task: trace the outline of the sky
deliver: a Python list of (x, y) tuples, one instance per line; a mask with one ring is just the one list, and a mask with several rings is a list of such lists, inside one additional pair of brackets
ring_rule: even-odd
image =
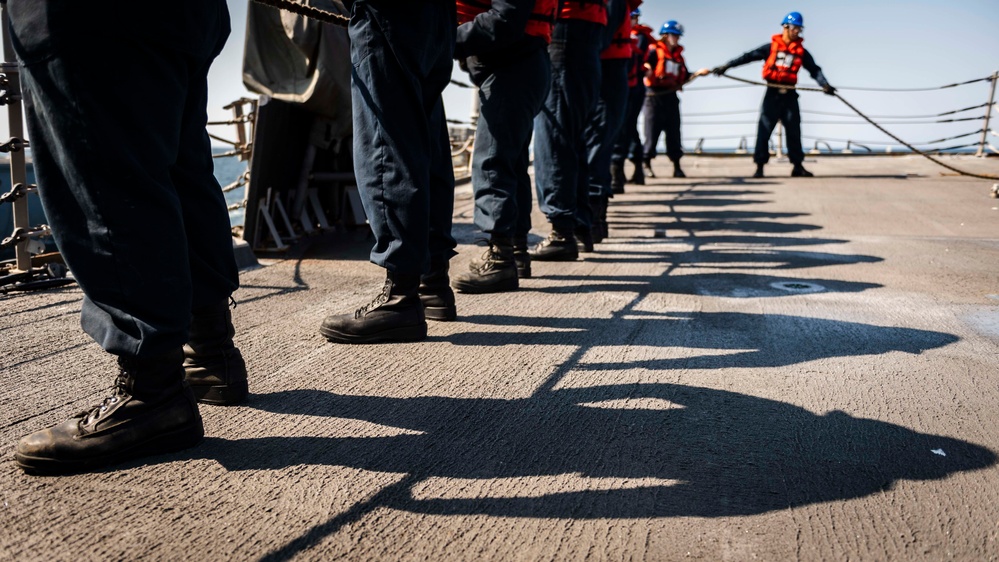
[[(716, 0), (687, 1), (645, 0), (642, 21), (657, 31), (664, 21), (675, 18), (686, 27), (682, 40), (689, 69), (715, 66), (770, 41), (787, 11), (801, 11), (805, 25), (805, 46), (843, 97), (871, 116), (897, 116), (930, 115), (986, 103), (989, 93), (989, 82), (930, 92), (883, 92), (853, 91), (848, 88), (912, 88), (933, 87), (988, 76), (999, 70), (999, 4), (994, 0), (840, 0), (836, 1)], [(735, 146), (739, 138), (713, 140), (718, 137), (745, 137), (752, 146), (762, 92), (760, 87), (722, 88), (738, 84), (725, 78), (709, 76), (695, 80), (681, 96), (684, 144), (690, 150), (702, 137), (706, 148)], [(221, 107), (242, 96), (254, 96), (242, 86), (242, 60), (248, 0), (228, 0), (234, 31), (210, 73), (209, 118), (224, 119), (229, 115)], [(869, 125), (828, 124), (832, 122), (859, 121), (856, 117), (816, 115), (807, 112), (847, 114), (851, 111), (838, 100), (820, 93), (803, 92), (799, 103), (804, 113), (802, 130), (806, 150), (813, 147), (814, 139), (826, 139), (838, 150), (846, 144), (833, 139), (892, 141)], [(909, 142), (919, 143), (982, 129), (981, 121), (937, 124), (887, 125), (888, 129)], [(449, 87), (443, 94), (449, 118), (467, 120), (472, 93), (457, 87)], [(760, 80), (761, 63), (751, 63), (728, 72), (747, 79)], [(816, 86), (804, 70), (798, 76), (801, 85)], [(955, 117), (981, 117), (984, 107)], [(456, 67), (452, 78), (467, 82), (467, 76)], [(993, 129), (999, 130), (999, 112), (994, 114)], [(977, 142), (977, 135), (952, 142)], [(991, 143), (999, 147), (999, 138), (992, 136)], [(713, 114), (742, 111), (746, 113), (718, 115)]]

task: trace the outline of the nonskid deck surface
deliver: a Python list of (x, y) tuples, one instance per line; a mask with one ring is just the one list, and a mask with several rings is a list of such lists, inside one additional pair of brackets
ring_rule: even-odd
[[(312, 239), (295, 254), (243, 273), (235, 311), (236, 339), (251, 369), (251, 398), (243, 407), (202, 407), (207, 437), (198, 448), (90, 474), (53, 478), (24, 476), (11, 459), (16, 438), (96, 403), (113, 380), (113, 362), (79, 329), (80, 289), (0, 296), (0, 525), (0, 559), (370, 560), (727, 559), (987, 560), (999, 557), (999, 417), (999, 200), (989, 198), (990, 182), (946, 175), (920, 158), (823, 158), (805, 163), (818, 177), (792, 180), (787, 163), (767, 166), (768, 178), (752, 180), (749, 158), (686, 158), (686, 180), (666, 179), (668, 162), (656, 162), (660, 177), (613, 199), (610, 208), (611, 238), (575, 263), (537, 263), (517, 293), (458, 296), (458, 321), (430, 324), (429, 337), (420, 343), (355, 346), (328, 343), (317, 331), (325, 314), (353, 311), (380, 290), (382, 271), (366, 261), (370, 242), (357, 232)], [(462, 271), (477, 253), (470, 189), (457, 193), (454, 230), (460, 245), (451, 270)], [(996, 161), (957, 157), (950, 162), (977, 172), (997, 173)], [(536, 214), (535, 234), (547, 235), (546, 223)]]

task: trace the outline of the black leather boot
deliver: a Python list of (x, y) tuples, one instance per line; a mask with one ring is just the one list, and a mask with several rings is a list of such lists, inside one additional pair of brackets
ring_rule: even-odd
[(589, 253), (594, 251), (594, 242), (591, 227), (577, 226), (574, 232), (577, 242), (578, 253)]
[(368, 304), (358, 309), (352, 314), (332, 315), (325, 318), (319, 332), (330, 341), (344, 343), (409, 342), (425, 339), (427, 331), (424, 309), (418, 293), (420, 275), (388, 273), (382, 291)]
[(624, 192), (625, 179), (624, 162), (623, 161), (612, 162), (610, 170), (611, 174), (611, 182), (612, 192), (615, 194), (623, 194)]
[(805, 169), (802, 164), (798, 163), (799, 164), (794, 164), (791, 174), (792, 177), (814, 177), (814, 174)]
[(178, 349), (168, 354), (152, 358), (118, 358), (120, 370), (110, 395), (99, 404), (74, 416), (64, 423), (30, 434), (19, 441), (15, 454), (16, 463), (26, 472), (33, 474), (61, 474), (92, 470), (133, 458), (173, 452), (194, 446), (203, 439), (204, 429), (195, 398), (189, 386), (184, 381), (183, 352)]
[(589, 201), (592, 213), (591, 239), (594, 244), (602, 242), (606, 236), (607, 229), (606, 220), (607, 203), (608, 199), (603, 196), (590, 196)]
[(553, 229), (549, 236), (528, 252), (532, 260), (537, 261), (574, 261), (578, 259), (578, 252), (577, 243), (574, 235), (570, 233), (563, 233)]
[(531, 258), (528, 252), (527, 236), (515, 237), (514, 242), (514, 251), (513, 256), (517, 269), (518, 278), (522, 279), (531, 278), (532, 273), (531, 268)]
[(493, 236), (489, 241), (489, 246), (480, 258), (472, 261), (469, 266), (470, 271), (456, 278), (454, 285), (459, 292), (474, 294), (494, 293), (515, 290), (519, 288), (518, 275), (512, 240), (507, 238)]
[(643, 160), (639, 158), (634, 159), (630, 160), (634, 166), (633, 176), (627, 182), (634, 185), (645, 185), (645, 178), (643, 168)]
[(651, 165), (651, 159), (644, 159), (642, 165), (643, 163), (644, 172), (646, 176), (652, 178), (657, 178)]
[(247, 372), (244, 359), (232, 339), (235, 333), (228, 301), (224, 301), (218, 305), (199, 310), (193, 311), (189, 339), (184, 348), (184, 364), (185, 378), (199, 402), (216, 405), (233, 405), (243, 402), (248, 394)]
[(673, 164), (674, 168), (673, 173), (673, 178), (685, 178), (686, 176), (681, 167), (679, 161), (674, 161)]
[(455, 297), (450, 285), (448, 261), (432, 260), (430, 272), (421, 277), (418, 291), (420, 299), (424, 307), (425, 318), (429, 320), (442, 321), (454, 321), (457, 317)]
[(763, 178), (764, 176), (764, 164), (757, 164), (756, 170), (752, 177), (755, 178)]

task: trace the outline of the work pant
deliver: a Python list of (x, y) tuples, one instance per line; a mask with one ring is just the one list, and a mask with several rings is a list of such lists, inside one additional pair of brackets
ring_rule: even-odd
[(616, 140), (612, 156), (612, 162), (621, 163), (626, 159), (637, 160), (643, 157), (644, 149), (638, 129), (638, 120), (644, 106), (646, 87), (639, 82), (639, 85), (629, 88), (627, 96), (627, 105), (623, 124)]
[(474, 81), (479, 88), (480, 116), (477, 123), (472, 166), (472, 182), (475, 201), (474, 223), (482, 231), (498, 237), (526, 237), (531, 227), (532, 186), (529, 174), (529, 147), (534, 125), (534, 120), (546, 98), (551, 82), (551, 66), (548, 53), (540, 47), (520, 59), (500, 65), (476, 67), (476, 59), (471, 59), (468, 65)]
[(225, 200), (213, 173), (210, 143), (206, 130), (207, 76), (210, 64), (222, 48), (230, 28), (225, 0), (182, 0), (149, 6), (151, 13), (111, 8), (99, 3), (8, 0), (12, 35), (18, 56), (34, 166), (42, 204), (60, 252), (85, 294), (81, 316), (82, 328), (111, 354), (151, 358), (178, 349), (187, 341), (192, 310), (224, 303), (239, 284)]
[(768, 88), (763, 99), (762, 103), (754, 154), (754, 162), (758, 164), (766, 164), (770, 158), (769, 145), (769, 140), (778, 121), (782, 122), (786, 135), (788, 156), (791, 164), (801, 164), (804, 159), (804, 154), (801, 141), (801, 120), (798, 102), (798, 94), (792, 90), (781, 90), (777, 88)]
[(355, 0), (348, 30), (351, 43), (354, 170), (364, 209), (376, 240), (369, 258), (372, 262), (396, 273), (414, 275), (428, 272), (431, 262), (445, 262), (453, 256), (456, 243), (451, 234), (454, 191), (454, 181), (449, 142), (441, 93), (450, 80), (456, 28), (454, 3), (425, 0)]
[(611, 157), (616, 139), (624, 121), (628, 94), (627, 76), (630, 59), (606, 59), (601, 61), (601, 81), (600, 96), (585, 132), (589, 177), (589, 196), (609, 196), (613, 195), (610, 172)]
[(663, 90), (657, 91), (650, 88), (647, 92), (644, 104), (644, 127), (645, 137), (644, 154), (646, 160), (652, 160), (656, 155), (658, 142), (661, 135), (665, 131), (666, 141), (666, 154), (670, 161), (677, 163), (684, 155), (681, 139), (680, 101), (676, 92)]
[(605, 26), (580, 20), (560, 20), (555, 25), (549, 50), (552, 66), (552, 85), (543, 107), (535, 121), (535, 178), (540, 208), (555, 229), (564, 233), (573, 232), (577, 219), (588, 228), (591, 220), (588, 202), (588, 181), (586, 149), (584, 139), (585, 127), (599, 96), (601, 67), (599, 56), (600, 42)]

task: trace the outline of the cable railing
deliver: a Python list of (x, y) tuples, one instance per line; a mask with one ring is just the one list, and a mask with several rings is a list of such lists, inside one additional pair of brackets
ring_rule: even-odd
[[(990, 140), (999, 134), (990, 127), (992, 114), (996, 109), (995, 90), (999, 72), (989, 76), (933, 87), (905, 88), (881, 88), (846, 86), (836, 87), (838, 91), (891, 92), (929, 92), (990, 81), (990, 90), (986, 102), (937, 112), (881, 114), (865, 115), (837, 95), (854, 113), (804, 109), (799, 110), (802, 115), (835, 118), (839, 119), (810, 119), (804, 122), (808, 125), (839, 126), (855, 126), (872, 125), (892, 140), (860, 140), (851, 138), (801, 137), (818, 143), (811, 149), (813, 154), (821, 153), (820, 146), (825, 147), (827, 153), (853, 154), (859, 149), (863, 153), (876, 153), (871, 147), (883, 147), (884, 153), (917, 152), (950, 153), (974, 150), (978, 156), (999, 153)], [(726, 135), (700, 135), (684, 138), (684, 143), (694, 143), (694, 153), (705, 151), (705, 142), (740, 140), (740, 147), (734, 151), (739, 154), (744, 143), (756, 135), (757, 120), (711, 118), (758, 114), (758, 108), (716, 110), (682, 113), (684, 127), (722, 127), (745, 128), (737, 133)], [(908, 142), (885, 131), (882, 126), (903, 127), (903, 132), (914, 126), (923, 128), (938, 126), (945, 127), (940, 138), (923, 142)], [(982, 124), (976, 130), (959, 134), (950, 134), (946, 127), (961, 123), (972, 125)], [(724, 76), (741, 83), (732, 87), (768, 86), (767, 84), (726, 75)], [(945, 146), (941, 144), (978, 135), (980, 139), (975, 143), (955, 143)], [(792, 86), (787, 89), (821, 92), (818, 88)], [(831, 143), (844, 143), (844, 147), (836, 152), (832, 148)], [(781, 128), (778, 124), (778, 152), (781, 147)], [(684, 91), (715, 89), (714, 87), (689, 88)], [(982, 114), (970, 116), (968, 112), (983, 110)], [(860, 116), (863, 120), (851, 119)]]

